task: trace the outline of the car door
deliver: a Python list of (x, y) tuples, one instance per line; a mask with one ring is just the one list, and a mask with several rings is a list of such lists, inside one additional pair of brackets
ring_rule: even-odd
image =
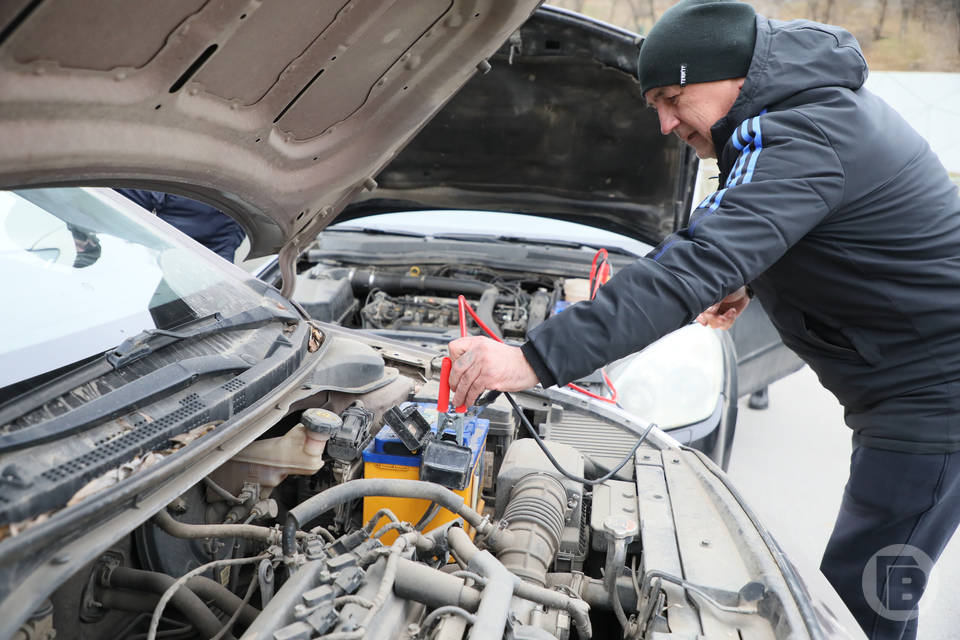
[(804, 363), (790, 350), (784, 345), (763, 308), (758, 302), (753, 301), (737, 319), (730, 331), (736, 348), (738, 377), (738, 394), (742, 396), (751, 394), (764, 388), (771, 383), (800, 369)]

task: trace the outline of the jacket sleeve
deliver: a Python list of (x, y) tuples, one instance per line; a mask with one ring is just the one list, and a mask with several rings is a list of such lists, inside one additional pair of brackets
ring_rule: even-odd
[(706, 198), (693, 212), (689, 226), (666, 238), (655, 250), (618, 273), (600, 289), (594, 301), (578, 303), (534, 329), (522, 349), (544, 385), (563, 384), (588, 374), (597, 368), (636, 351), (692, 321), (703, 310), (761, 274), (839, 205), (843, 198), (844, 176), (839, 158), (821, 129), (805, 115), (796, 111), (771, 112), (745, 121), (727, 142), (738, 155), (723, 188)]

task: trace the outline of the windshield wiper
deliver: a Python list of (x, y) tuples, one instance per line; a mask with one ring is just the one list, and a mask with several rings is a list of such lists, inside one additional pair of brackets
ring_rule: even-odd
[(57, 439), (91, 427), (140, 407), (159, 397), (188, 386), (201, 377), (217, 374), (245, 371), (253, 366), (238, 356), (209, 355), (191, 358), (167, 365), (55, 418), (6, 434), (0, 434), (0, 453), (11, 451)]
[(264, 306), (259, 306), (223, 319), (218, 313), (196, 319), (171, 331), (155, 329), (142, 332), (128, 339), (99, 358), (67, 373), (43, 385), (11, 399), (0, 407), (0, 426), (4, 425), (77, 387), (96, 379), (173, 343), (188, 339), (198, 338), (226, 331), (254, 328), (278, 321), (293, 322), (299, 318), (291, 312)]
[(337, 227), (324, 229), (322, 233), (337, 232), (346, 232), (355, 233), (360, 232), (371, 235), (392, 235), (409, 237), (424, 238), (425, 234), (410, 231), (383, 229), (368, 227), (342, 225), (338, 225)]
[(476, 233), (461, 233), (452, 232), (448, 233), (443, 233), (433, 234), (430, 238), (440, 240), (450, 240), (478, 242), (494, 243), (505, 239), (504, 238)]
[[(601, 246), (597, 243), (586, 243), (578, 241), (550, 238), (532, 238), (508, 235), (500, 235), (496, 236), (473, 233), (440, 233), (429, 236), (433, 239), (442, 240), (451, 240), (492, 243), (501, 242), (530, 245), (545, 245), (576, 249), (585, 249), (595, 250)], [(630, 256), (635, 256), (630, 252), (618, 247), (607, 247), (607, 252)]]

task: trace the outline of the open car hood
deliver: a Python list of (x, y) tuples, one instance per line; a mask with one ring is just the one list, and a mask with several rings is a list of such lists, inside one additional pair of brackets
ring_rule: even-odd
[(114, 1), (10, 0), (0, 8), (0, 187), (64, 185), (138, 186), (177, 193), (208, 202), (235, 217), (250, 237), (252, 257), (278, 251), (292, 259), (361, 189), (374, 187), (372, 179), (427, 121), (485, 62), (531, 13), (538, 0), (375, 0), (365, 3), (300, 0), (278, 3), (176, 0), (118, 5)]
[(656, 111), (646, 108), (637, 77), (638, 37), (631, 33), (560, 9), (542, 8), (491, 58), (492, 71), (473, 78), (377, 177), (378, 189), (361, 195), (337, 220), (373, 213), (408, 209), (447, 208), (521, 212), (591, 225), (654, 244), (687, 221), (697, 167), (695, 154), (675, 136), (661, 136)]

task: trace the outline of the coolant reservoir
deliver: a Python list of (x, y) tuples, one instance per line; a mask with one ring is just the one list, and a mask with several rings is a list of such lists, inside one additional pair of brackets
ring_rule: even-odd
[(267, 497), (272, 490), (289, 475), (313, 475), (323, 467), (323, 455), (327, 441), (343, 426), (340, 417), (333, 412), (322, 409), (309, 409), (303, 413), (302, 423), (295, 426), (283, 436), (255, 441), (241, 451), (211, 475), (214, 481), (236, 494), (245, 482), (256, 483), (261, 486), (261, 498)]

